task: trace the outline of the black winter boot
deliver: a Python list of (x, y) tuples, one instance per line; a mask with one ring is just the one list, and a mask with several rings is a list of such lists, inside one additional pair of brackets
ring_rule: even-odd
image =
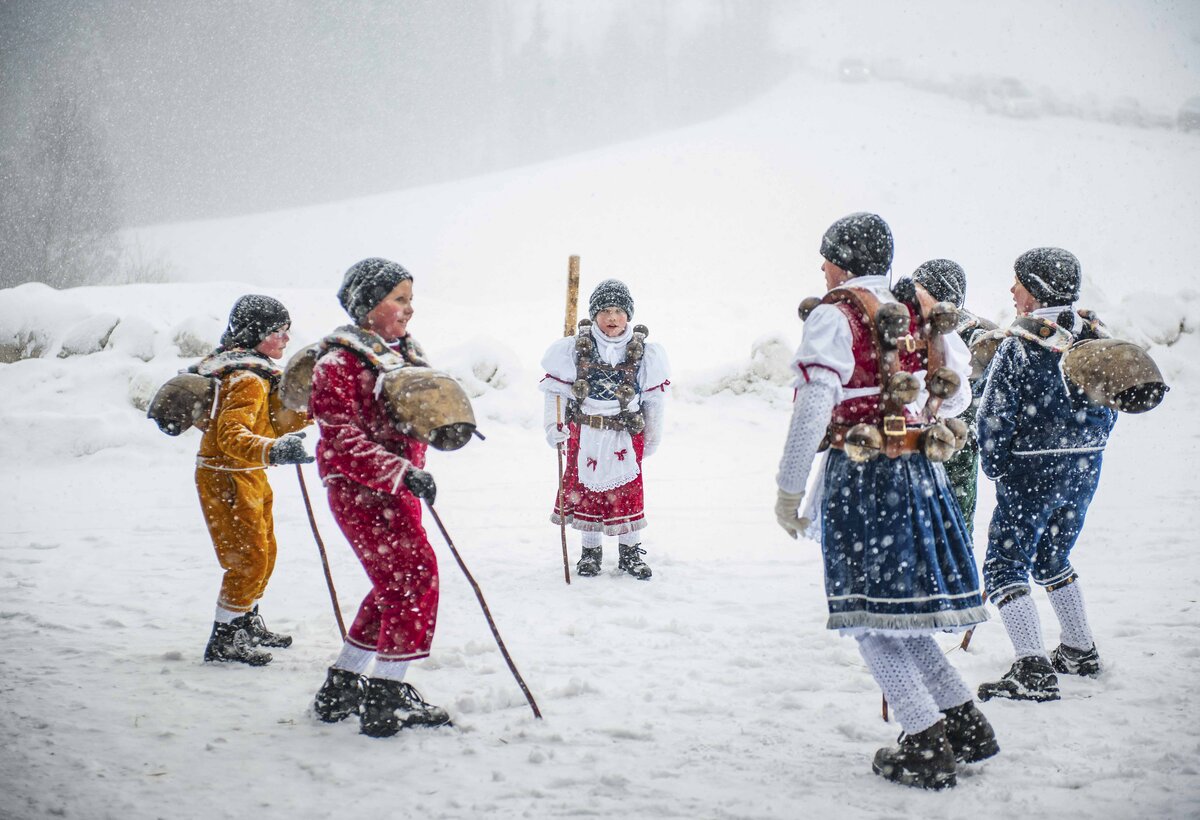
[(1061, 674), (1070, 674), (1091, 677), (1097, 677), (1101, 670), (1098, 652), (1094, 644), (1090, 649), (1083, 650), (1060, 644), (1051, 654), (1051, 662), (1055, 670)]
[(408, 683), (380, 678), (371, 678), (367, 680), (365, 696), (360, 714), (360, 733), (373, 737), (391, 737), (402, 729), (422, 726), (435, 727), (450, 724), (450, 719), (445, 710), (425, 702), (417, 690)]
[(1060, 699), (1057, 677), (1050, 663), (1046, 658), (1038, 656), (1024, 656), (1016, 660), (1008, 672), (998, 681), (981, 684), (977, 693), (980, 701), (986, 701), (994, 697), (1040, 702), (1051, 701)]
[(246, 631), (253, 646), (262, 645), (271, 647), (286, 648), (292, 644), (292, 636), (270, 632), (265, 625), (264, 619), (260, 616), (257, 603), (252, 610), (235, 619), (232, 623)]
[(976, 707), (972, 700), (964, 704), (944, 710), (945, 718), (945, 734), (957, 761), (964, 763), (974, 763), (990, 757), (998, 753), (1000, 749), (993, 730), (986, 718)]
[(602, 547), (583, 547), (581, 557), (577, 563), (576, 570), (578, 576), (587, 577), (597, 576), (601, 572), (602, 552)]
[(212, 633), (204, 653), (204, 662), (239, 662), (254, 666), (266, 665), (273, 659), (270, 653), (253, 648), (247, 632), (233, 623), (214, 622)]
[(643, 580), (651, 578), (652, 574), (651, 568), (643, 562), (640, 556), (646, 554), (646, 550), (640, 549), (640, 543), (633, 545), (619, 545), (619, 559), (618, 568), (638, 579)]
[(359, 712), (363, 699), (367, 679), (362, 675), (330, 666), (328, 670), (326, 680), (316, 695), (313, 706), (314, 713), (321, 721), (331, 723), (340, 721)]
[(931, 727), (915, 735), (902, 734), (897, 747), (878, 749), (873, 762), (873, 771), (886, 779), (905, 785), (929, 789), (940, 789), (956, 786), (956, 766), (954, 753), (946, 737), (945, 721), (939, 721)]

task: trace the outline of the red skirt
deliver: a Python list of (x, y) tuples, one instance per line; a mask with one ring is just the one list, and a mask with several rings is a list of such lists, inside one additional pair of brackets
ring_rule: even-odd
[(562, 497), (556, 497), (551, 520), (556, 525), (564, 521), (578, 531), (601, 532), (606, 535), (622, 535), (642, 529), (647, 526), (644, 514), (643, 483), (641, 469), (644, 447), (644, 435), (640, 433), (631, 436), (639, 473), (632, 481), (601, 493), (591, 490), (581, 483), (578, 476), (579, 426), (573, 422), (569, 427), (570, 435), (564, 450), (565, 464)]

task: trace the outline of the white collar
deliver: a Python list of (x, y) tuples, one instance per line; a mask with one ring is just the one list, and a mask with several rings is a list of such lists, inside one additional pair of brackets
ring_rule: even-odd
[(890, 290), (890, 286), (889, 275), (873, 275), (853, 277), (846, 280), (835, 288), (857, 288), (875, 291), (882, 289), (885, 290)]
[(1044, 307), (1036, 309), (1028, 315), (1048, 320), (1057, 324), (1057, 318), (1062, 312), (1067, 311), (1074, 315), (1074, 304)]
[(594, 322), (591, 326), (592, 336), (596, 343), (598, 356), (603, 361), (611, 365), (619, 364), (623, 360), (625, 347), (632, 337), (633, 331), (633, 324), (627, 324), (625, 329), (619, 336), (611, 337), (604, 334)]

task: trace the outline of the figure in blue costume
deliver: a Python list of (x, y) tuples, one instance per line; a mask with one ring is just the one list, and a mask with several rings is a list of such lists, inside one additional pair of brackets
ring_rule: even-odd
[[(829, 628), (851, 635), (905, 731), (899, 746), (877, 751), (873, 770), (889, 780), (930, 789), (955, 785), (957, 762), (975, 762), (999, 751), (991, 726), (973, 703), (971, 692), (932, 637), (939, 632), (965, 629), (987, 618), (964, 519), (940, 463), (967, 439), (964, 426), (950, 420), (969, 405), (968, 377), (970, 353), (955, 333), (934, 333), (932, 317), (940, 310), (943, 331), (952, 331), (956, 318), (951, 305), (937, 305), (907, 279), (888, 289), (894, 242), (888, 225), (876, 214), (856, 213), (836, 221), (825, 234), (821, 247), (827, 294), (808, 315), (794, 362), (796, 399), (778, 477), (777, 521), (794, 538), (801, 534), (818, 537), (823, 551)], [(807, 499), (804, 492), (815, 460), (817, 477)]]
[[(990, 523), (984, 575), (988, 597), (997, 606), (1017, 659), (1002, 679), (979, 686), (980, 700), (996, 697), (1042, 702), (1059, 699), (1057, 673), (1096, 676), (1101, 668), (1078, 580), (1070, 558), (1100, 478), (1103, 451), (1116, 419), (1117, 411), (1089, 402), (1082, 389), (1064, 378), (1060, 362), (1071, 343), (1096, 336), (1096, 323), (1078, 321), (1073, 306), (1079, 293), (1081, 271), (1078, 258), (1063, 249), (1046, 247), (1030, 250), (1016, 259), (1013, 296), (1018, 315), (988, 367), (977, 418), (983, 472), (996, 482), (996, 506)], [(1045, 648), (1038, 613), (1030, 593), (1030, 578), (1045, 589), (1062, 628), (1060, 645), (1048, 655)]]

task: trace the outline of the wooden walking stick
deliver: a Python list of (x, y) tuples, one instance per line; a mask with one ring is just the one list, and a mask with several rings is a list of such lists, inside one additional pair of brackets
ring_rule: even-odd
[(564, 329), (564, 337), (574, 335), (577, 313), (577, 305), (580, 275), (580, 257), (576, 255), (569, 256), (567, 295)]
[[(572, 254), (569, 258), (564, 329), (564, 337), (572, 336), (575, 332), (580, 274), (580, 257)], [(558, 460), (558, 512), (560, 523), (564, 577), (565, 583), (571, 584), (566, 529), (564, 486), (564, 448), (561, 442), (556, 445)], [(561, 409), (561, 397), (556, 395), (556, 424), (559, 431), (563, 430), (563, 423)]]
[(299, 482), (310, 525), (316, 541), (338, 628), (343, 642), (346, 637), (346, 630), (333, 582), (324, 545), (317, 526), (300, 463), (295, 465)]
[[(972, 625), (965, 633), (960, 645), (961, 649), (965, 651), (968, 649), (976, 627)], [(986, 592), (982, 596), (982, 602), (986, 602), (987, 598)]]
[(438, 514), (429, 499), (425, 499), (426, 505), (457, 563), (471, 586), (479, 602), (488, 624), (502, 654), (510, 670), (532, 709), (535, 718), (542, 719), (540, 711), (531, 693), (512, 660), (493, 620), (480, 588), (467, 568), (455, 546)]
[[(556, 446), (558, 463), (558, 512), (560, 520), (560, 527), (564, 575), (565, 583), (571, 584), (566, 529), (566, 521), (564, 499), (564, 468), (563, 445), (560, 441)], [(561, 418), (561, 397), (555, 396), (557, 427), (561, 432), (563, 426)]]

